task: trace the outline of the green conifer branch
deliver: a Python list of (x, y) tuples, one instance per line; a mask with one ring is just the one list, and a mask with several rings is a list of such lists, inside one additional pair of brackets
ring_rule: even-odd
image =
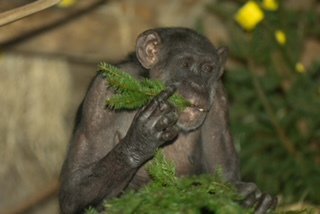
[[(106, 105), (111, 108), (117, 110), (123, 109), (127, 109), (132, 110), (140, 108), (147, 104), (150, 100), (161, 92), (166, 88), (164, 84), (157, 80), (143, 79), (145, 80), (140, 81), (136, 79), (128, 73), (127, 73), (112, 65), (105, 63), (100, 63), (99, 68), (104, 74), (108, 82), (109, 86), (115, 90), (116, 94), (107, 100), (106, 101)], [(170, 96), (169, 101), (180, 110), (182, 110), (191, 104), (181, 96), (176, 93), (171, 97)]]
[(141, 88), (140, 82), (127, 73), (122, 71), (116, 67), (112, 65), (105, 63), (100, 63), (99, 67), (101, 71), (103, 71), (107, 78), (108, 83), (114, 88), (121, 91), (121, 92), (126, 91), (139, 91), (140, 86)]
[(161, 149), (156, 152), (155, 156), (152, 160), (151, 164), (147, 166), (147, 170), (150, 176), (156, 184), (157, 183), (162, 186), (173, 185), (177, 180), (176, 173), (176, 169), (174, 163), (166, 159), (165, 155), (162, 149)]
[[(166, 159), (162, 150), (159, 150), (147, 169), (153, 181), (153, 182), (136, 192), (132, 191), (127, 193), (120, 198), (111, 199), (104, 204), (105, 208), (105, 213), (110, 213), (114, 214), (121, 213), (153, 213), (157, 214), (164, 213), (188, 213), (192, 214), (201, 213), (204, 209), (210, 213), (231, 213), (248, 214), (253, 213), (253, 210), (242, 208), (238, 203), (241, 198), (236, 192), (234, 188), (229, 184), (223, 181), (222, 173), (218, 171), (216, 175), (213, 176), (205, 175), (188, 178), (178, 178), (176, 172), (174, 164)], [(93, 213), (92, 210), (88, 210), (87, 214)]]

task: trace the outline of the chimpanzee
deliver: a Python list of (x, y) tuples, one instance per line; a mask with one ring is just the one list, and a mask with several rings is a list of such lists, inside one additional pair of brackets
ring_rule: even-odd
[[(276, 206), (276, 199), (267, 194), (261, 194), (255, 184), (240, 181), (239, 162), (232, 140), (228, 123), (228, 104), (221, 78), (227, 57), (227, 48), (215, 48), (205, 37), (190, 29), (182, 28), (158, 28), (145, 31), (137, 37), (136, 50), (127, 60), (116, 65), (137, 78), (149, 78), (163, 81), (168, 87), (143, 108), (137, 111), (116, 111), (106, 108), (105, 101), (113, 95), (114, 91), (110, 88), (103, 74), (99, 72), (92, 82), (78, 111), (78, 118), (66, 159), (63, 166), (61, 176), (60, 206), (62, 213), (79, 213), (89, 206), (100, 206), (103, 200), (118, 196), (126, 189), (137, 189), (151, 181), (144, 166), (152, 158), (159, 147), (163, 147), (165, 156), (175, 164), (178, 176), (187, 176), (208, 173), (214, 174), (217, 168), (222, 168), (224, 178), (234, 184), (241, 194), (245, 197), (244, 204), (255, 208), (256, 213), (264, 213)], [(168, 102), (168, 98), (176, 91), (192, 104), (181, 112)]]

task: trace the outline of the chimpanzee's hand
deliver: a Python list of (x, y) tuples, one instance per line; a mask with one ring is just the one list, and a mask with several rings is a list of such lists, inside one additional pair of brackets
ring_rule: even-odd
[(179, 130), (176, 124), (178, 119), (178, 113), (175, 107), (168, 102), (168, 98), (175, 92), (176, 88), (173, 86), (169, 86), (166, 90), (161, 93), (156, 97), (147, 105), (139, 111), (137, 113), (124, 139), (123, 138), (124, 142), (127, 146), (127, 153), (129, 156), (130, 161), (135, 167), (139, 166), (154, 155), (156, 150), (160, 146), (164, 143), (173, 140), (178, 134)]
[(246, 207), (251, 208), (251, 207), (255, 209), (255, 214), (262, 214), (270, 212), (272, 210), (274, 210), (277, 205), (277, 198), (265, 193), (261, 193), (261, 191), (257, 188), (256, 184), (252, 183), (240, 182), (238, 182), (234, 184), (240, 194), (244, 198), (243, 202), (243, 206)]

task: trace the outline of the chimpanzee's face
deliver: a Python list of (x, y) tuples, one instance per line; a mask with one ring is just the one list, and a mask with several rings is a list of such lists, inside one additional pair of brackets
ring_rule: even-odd
[(188, 131), (198, 128), (203, 122), (207, 113), (210, 109), (213, 102), (215, 83), (220, 77), (220, 73), (221, 67), (219, 63), (219, 57), (214, 49), (205, 50), (201, 50), (191, 47), (186, 47), (188, 48), (170, 50), (163, 64), (159, 63), (155, 68), (159, 69), (157, 78), (163, 81), (168, 85), (174, 83), (177, 87), (177, 92), (185, 98), (191, 103), (191, 106), (186, 108), (180, 115), (178, 122), (179, 127), (183, 130)]
[(202, 124), (214, 101), (215, 86), (223, 72), (223, 68), (227, 54), (224, 48), (217, 49), (203, 36), (191, 30), (185, 29), (176, 29), (171, 31), (169, 30), (166, 35), (152, 31), (144, 34), (138, 42), (143, 48), (138, 48), (137, 51), (139, 59), (150, 71), (150, 78), (164, 81), (167, 85), (174, 84), (177, 86), (177, 91), (191, 103), (191, 106), (186, 108), (180, 115), (178, 122), (179, 127), (184, 131), (188, 131), (196, 129)]

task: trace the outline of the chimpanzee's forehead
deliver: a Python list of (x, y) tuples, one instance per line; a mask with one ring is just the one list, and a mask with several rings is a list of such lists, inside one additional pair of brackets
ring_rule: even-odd
[(218, 54), (217, 53), (216, 48), (210, 43), (205, 43), (193, 41), (175, 40), (177, 41), (171, 41), (172, 43), (168, 45), (170, 46), (165, 45), (166, 47), (170, 47), (164, 52), (167, 52), (163, 54), (173, 55), (177, 55), (201, 56), (205, 56), (208, 58), (216, 58)]
[(174, 49), (186, 52), (210, 53), (211, 54), (216, 53), (216, 49), (212, 43), (205, 37), (192, 30), (188, 29), (183, 29), (183, 28), (179, 30), (179, 29), (167, 34), (163, 42), (165, 43), (164, 45), (170, 49)]

